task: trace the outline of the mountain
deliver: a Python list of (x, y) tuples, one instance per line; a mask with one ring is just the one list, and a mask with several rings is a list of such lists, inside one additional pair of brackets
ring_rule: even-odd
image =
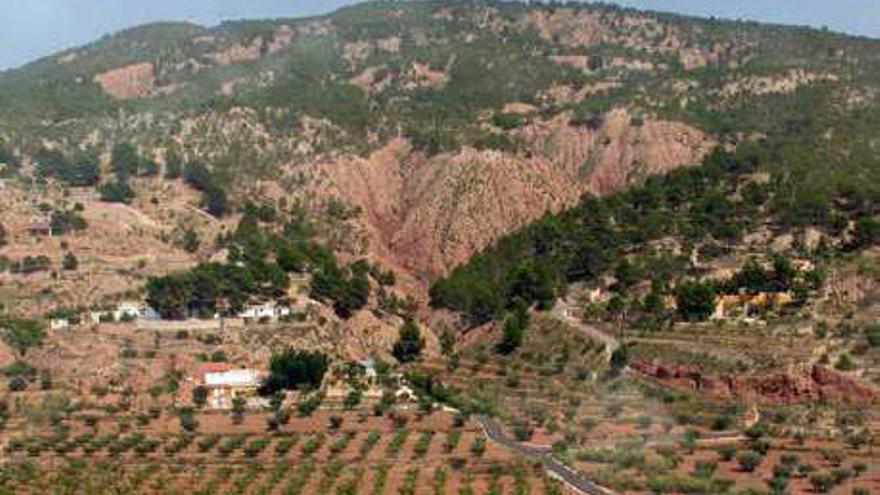
[(225, 23), (213, 29), (178, 23), (153, 24), (119, 32), (90, 45), (65, 51), (0, 75), (0, 128), (15, 152), (28, 157), (47, 145), (72, 153), (89, 149), (107, 169), (106, 154), (117, 142), (131, 142), (161, 165), (169, 151), (215, 170), (235, 202), (251, 193), (260, 181), (297, 185), (283, 194), (305, 200), (318, 216), (331, 195), (362, 213), (348, 222), (352, 231), (340, 248), (355, 253), (367, 252), (405, 270), (422, 283), (444, 273), (503, 234), (548, 212), (574, 205), (583, 193), (604, 194), (677, 166), (699, 163), (713, 145), (809, 123), (797, 105), (833, 96), (836, 103), (827, 111), (870, 114), (875, 102), (878, 42), (814, 30), (689, 18), (602, 6), (529, 6), (507, 3), (378, 2), (357, 5), (320, 18)]
[(0, 377), (0, 493), (30, 493), (62, 486), (70, 493), (416, 493), (431, 486), (433, 493), (765, 493), (868, 493), (880, 475), (870, 447), (878, 436), (880, 389), (880, 41), (811, 29), (687, 17), (593, 4), (440, 0), (427, 2), (367, 2), (316, 18), (228, 22), (212, 28), (171, 22), (139, 26), (0, 74)]

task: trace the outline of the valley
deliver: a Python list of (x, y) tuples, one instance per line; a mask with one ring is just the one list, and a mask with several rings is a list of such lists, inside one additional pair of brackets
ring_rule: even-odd
[(809, 28), (687, 17), (599, 4), (435, 1), (364, 2), (315, 18), (228, 21), (212, 27), (173, 22), (136, 26), (0, 74), (0, 493), (432, 494), (880, 494), (880, 267), (880, 102), (880, 41)]

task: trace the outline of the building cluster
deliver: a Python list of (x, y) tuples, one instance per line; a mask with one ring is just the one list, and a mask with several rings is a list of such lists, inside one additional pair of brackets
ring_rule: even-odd
[[(325, 376), (321, 389), (324, 404), (330, 407), (341, 408), (345, 406), (346, 399), (354, 392), (359, 393), (359, 405), (374, 404), (382, 400), (386, 393), (392, 393), (396, 405), (405, 408), (416, 404), (418, 400), (416, 393), (405, 383), (401, 375), (395, 373), (381, 379), (376, 368), (376, 361), (372, 359), (346, 362), (332, 366)], [(268, 406), (268, 401), (257, 393), (265, 376), (263, 372), (249, 368), (235, 368), (226, 362), (201, 364), (186, 381), (186, 385), (178, 392), (180, 400), (186, 402), (191, 401), (193, 388), (204, 387), (207, 393), (207, 398), (204, 407), (210, 410), (231, 410), (236, 399), (242, 399), (247, 409), (260, 409)]]
[[(86, 320), (94, 324), (121, 322), (140, 320), (161, 320), (161, 315), (145, 302), (133, 301), (124, 301), (108, 309), (90, 311)], [(299, 310), (305, 310), (305, 304), (297, 304), (293, 307), (273, 301), (249, 304), (233, 316), (245, 321), (260, 320), (274, 321), (291, 316)], [(63, 330), (68, 329), (79, 324), (81, 319), (70, 317), (58, 317), (50, 319), (50, 328), (54, 330)], [(223, 317), (218, 313), (212, 317), (217, 320)]]

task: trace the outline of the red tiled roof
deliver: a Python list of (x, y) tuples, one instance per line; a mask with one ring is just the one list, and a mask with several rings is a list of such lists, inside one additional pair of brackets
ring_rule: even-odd
[(207, 373), (215, 373), (228, 371), (230, 368), (229, 364), (225, 362), (208, 362), (206, 363), (202, 363), (197, 369), (197, 376), (202, 377)]

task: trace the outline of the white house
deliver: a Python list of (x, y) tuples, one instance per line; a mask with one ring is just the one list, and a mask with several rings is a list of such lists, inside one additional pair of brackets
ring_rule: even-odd
[(249, 319), (257, 319), (264, 318), (275, 319), (290, 315), (291, 311), (289, 307), (279, 305), (275, 302), (268, 302), (257, 305), (247, 305), (242, 312), (238, 313), (238, 318)]
[(90, 317), (93, 323), (101, 323), (102, 319), (105, 320), (112, 316), (112, 321), (120, 321), (126, 319), (161, 319), (160, 315), (151, 307), (143, 302), (129, 301), (125, 301), (118, 304), (115, 309), (104, 311), (94, 311), (90, 313)]
[(50, 320), (50, 326), (51, 330), (62, 330), (69, 329), (71, 326), (70, 320), (67, 318), (54, 318)]
[(124, 301), (119, 304), (114, 314), (115, 319), (118, 320), (123, 319), (123, 317), (134, 318), (155, 319), (159, 319), (160, 315), (151, 307), (144, 302), (130, 301)]
[(257, 371), (250, 369), (239, 369), (219, 372), (205, 372), (204, 377), (204, 386), (209, 389), (208, 400), (208, 406), (214, 409), (230, 409), (234, 398), (239, 397), (248, 398), (254, 396), (260, 384), (260, 377)]

